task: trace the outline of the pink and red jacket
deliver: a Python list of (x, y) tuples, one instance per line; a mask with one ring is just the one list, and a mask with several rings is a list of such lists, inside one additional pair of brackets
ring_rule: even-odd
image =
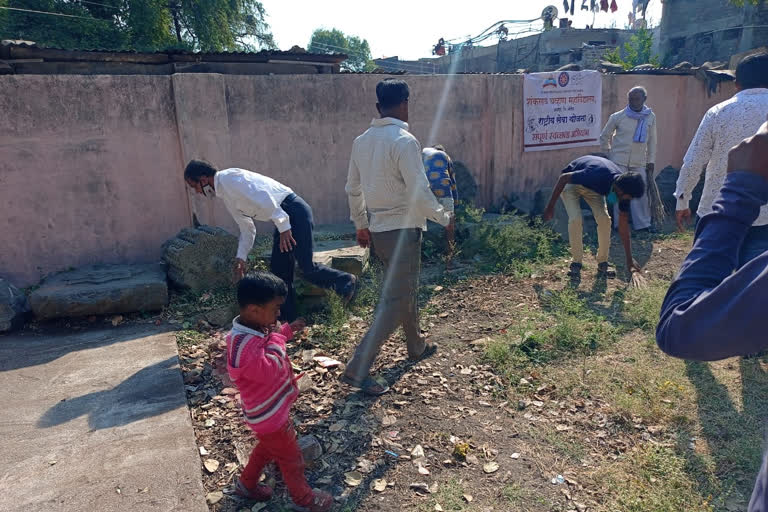
[(291, 406), (298, 396), (298, 390), (291, 363), (286, 353), (286, 343), (294, 334), (289, 324), (283, 324), (278, 332), (264, 333), (246, 327), (239, 323), (239, 316), (233, 320), (233, 327), (227, 337), (227, 365), (229, 375), (240, 392), (241, 401), (245, 420), (251, 429), (258, 434), (267, 434), (279, 430), (288, 420)]

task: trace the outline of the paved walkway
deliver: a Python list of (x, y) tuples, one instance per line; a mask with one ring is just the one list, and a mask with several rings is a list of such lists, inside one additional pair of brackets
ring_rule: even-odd
[(201, 483), (200, 462), (187, 407), (173, 333), (163, 333), (153, 326), (125, 326), (81, 333), (0, 336), (0, 474), (0, 511), (167, 511), (206, 512), (205, 494)]

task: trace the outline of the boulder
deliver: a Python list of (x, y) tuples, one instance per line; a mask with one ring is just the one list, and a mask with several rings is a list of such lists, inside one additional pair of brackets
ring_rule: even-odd
[(30, 310), (26, 296), (21, 291), (6, 280), (0, 279), (0, 332), (4, 332), (21, 327)]
[(202, 225), (195, 228), (186, 228), (180, 231), (176, 237), (167, 241), (163, 246), (163, 260), (168, 266), (168, 277), (171, 283), (180, 288), (198, 293), (231, 285), (233, 266), (239, 240), (234, 236), (221, 228)]
[(46, 278), (29, 297), (33, 312), (38, 319), (49, 319), (63, 317), (74, 317), (160, 310), (168, 303), (168, 291), (165, 268), (162, 263), (150, 264), (120, 265), (93, 265), (52, 275)]
[(203, 317), (207, 322), (216, 327), (227, 327), (231, 325), (233, 319), (239, 314), (239, 310), (237, 302), (233, 299), (230, 303), (214, 308), (203, 313)]

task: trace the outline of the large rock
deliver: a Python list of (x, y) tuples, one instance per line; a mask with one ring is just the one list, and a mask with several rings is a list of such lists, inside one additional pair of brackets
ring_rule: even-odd
[(30, 309), (25, 295), (8, 281), (0, 279), (0, 332), (5, 332), (20, 327), (23, 323), (26, 315), (29, 313)]
[(168, 277), (172, 284), (180, 288), (200, 292), (223, 287), (231, 285), (233, 266), (238, 244), (237, 238), (221, 228), (208, 226), (200, 226), (196, 228), (185, 228), (174, 238), (166, 242), (163, 246), (163, 259), (168, 265)]
[(168, 303), (168, 290), (164, 265), (157, 263), (153, 264), (121, 265), (94, 265), (55, 274), (46, 278), (30, 297), (30, 302), (35, 316), (40, 319), (46, 319), (160, 310)]

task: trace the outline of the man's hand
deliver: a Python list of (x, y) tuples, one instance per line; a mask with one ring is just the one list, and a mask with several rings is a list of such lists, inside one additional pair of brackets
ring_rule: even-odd
[(292, 236), (292, 232), (290, 229), (280, 233), (279, 246), (281, 252), (291, 252), (297, 244), (295, 240)]
[(628, 262), (627, 260), (627, 270), (630, 274), (636, 272), (642, 272), (642, 269), (637, 262), (633, 260), (629, 260)]
[(655, 164), (653, 163), (648, 163), (646, 166), (646, 172), (648, 181), (652, 180), (655, 168)]
[(306, 328), (306, 323), (305, 319), (301, 318), (297, 318), (297, 319), (289, 324), (291, 328), (294, 333), (298, 333), (302, 331)]
[(753, 173), (768, 179), (768, 122), (765, 122), (758, 130), (756, 134), (742, 141), (741, 143), (730, 150), (728, 156), (728, 172), (741, 171), (745, 171)]
[(549, 221), (553, 219), (554, 215), (554, 208), (547, 208), (543, 213), (543, 220), (545, 221)]
[(244, 260), (237, 258), (234, 265), (233, 274), (234, 283), (237, 284), (244, 276), (246, 272), (246, 263)]
[(690, 209), (685, 209), (683, 210), (677, 210), (675, 214), (678, 230), (679, 232), (683, 232), (687, 229), (688, 225), (691, 221), (691, 213)]
[(357, 229), (356, 234), (357, 242), (360, 247), (365, 248), (369, 247), (371, 239), (371, 234), (368, 228), (364, 229)]

